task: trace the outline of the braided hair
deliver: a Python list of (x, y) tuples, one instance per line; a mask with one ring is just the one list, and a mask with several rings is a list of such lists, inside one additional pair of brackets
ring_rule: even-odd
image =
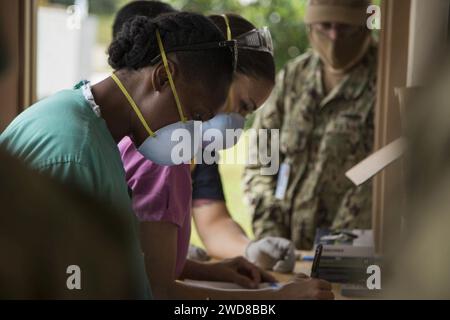
[(136, 16), (145, 16), (150, 18), (154, 18), (164, 13), (175, 12), (176, 10), (170, 5), (163, 2), (157, 1), (140, 0), (138, 1), (134, 1), (129, 3), (120, 9), (116, 15), (113, 25), (113, 38), (115, 38), (122, 28), (125, 23), (129, 20)]
[[(114, 70), (126, 69), (131, 70), (137, 70), (151, 65), (151, 61), (160, 54), (155, 31), (159, 30), (164, 47), (168, 51), (172, 48), (210, 42), (217, 42), (225, 40), (224, 35), (211, 20), (200, 14), (184, 12), (176, 12), (161, 15), (153, 19), (142, 16), (137, 16), (127, 21), (112, 42), (108, 50), (109, 57), (108, 62)], [(182, 75), (191, 81), (199, 81), (213, 90), (212, 86), (216, 85), (215, 89), (229, 85), (232, 79), (232, 52), (227, 48), (220, 48), (197, 51), (180, 51), (176, 53)]]

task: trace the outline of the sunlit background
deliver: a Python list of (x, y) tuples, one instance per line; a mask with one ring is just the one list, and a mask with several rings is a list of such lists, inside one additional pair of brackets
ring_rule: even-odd
[[(107, 77), (112, 72), (107, 63), (106, 51), (112, 37), (112, 25), (116, 12), (130, 0), (40, 0), (38, 14), (38, 71), (37, 92), (39, 100), (60, 90), (70, 88), (81, 79), (86, 79), (95, 83)], [(304, 52), (308, 45), (303, 18), (306, 0), (167, 0), (175, 8), (207, 14), (232, 12), (239, 13), (257, 26), (268, 26), (272, 33), (275, 48), (277, 69), (281, 68), (288, 60), (294, 58)], [(248, 234), (252, 235), (248, 210), (242, 198), (241, 180), (243, 165), (222, 165), (221, 170), (228, 207), (234, 218), (241, 224)], [(195, 229), (192, 236), (193, 243), (201, 245)], [(241, 144), (235, 148), (242, 148)]]
[[(112, 25), (115, 14), (120, 8), (131, 0), (39, 0), (38, 22), (38, 97), (42, 98), (51, 94), (58, 90), (72, 86), (81, 79), (88, 79), (95, 82), (107, 76), (111, 70), (107, 64), (106, 50), (111, 40), (112, 34)], [(307, 39), (304, 25), (302, 21), (306, 0), (167, 0), (174, 8), (210, 14), (214, 13), (235, 12), (241, 14), (257, 26), (269, 26), (274, 39), (277, 67), (283, 66), (286, 61), (301, 54), (307, 48)]]

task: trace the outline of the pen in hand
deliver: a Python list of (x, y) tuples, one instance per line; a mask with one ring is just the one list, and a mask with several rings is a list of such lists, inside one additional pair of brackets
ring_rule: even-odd
[(321, 256), (322, 254), (323, 246), (322, 244), (318, 244), (316, 248), (315, 254), (312, 266), (311, 273), (311, 277), (314, 278), (318, 278), (318, 274)]

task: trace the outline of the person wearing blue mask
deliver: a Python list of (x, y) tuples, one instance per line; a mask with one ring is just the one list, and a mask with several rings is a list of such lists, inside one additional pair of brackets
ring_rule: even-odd
[[(218, 165), (202, 163), (196, 165), (192, 170), (193, 190), (193, 216), (199, 235), (206, 249), (206, 253), (195, 247), (190, 247), (189, 258), (197, 259), (207, 258), (207, 254), (221, 259), (242, 255), (260, 267), (279, 272), (291, 272), (295, 265), (295, 251), (291, 241), (277, 237), (266, 237), (253, 241), (248, 238), (239, 224), (232, 219), (227, 207)], [(228, 101), (225, 108), (227, 112), (221, 113), (203, 125), (203, 131), (216, 128), (223, 132), (227, 129), (238, 129), (243, 128), (244, 122), (239, 118), (250, 114), (261, 106), (273, 89), (275, 78), (275, 71), (272, 46), (270, 34), (266, 28), (258, 29), (245, 19), (235, 14), (209, 16), (229, 39), (233, 36), (238, 42), (238, 59), (237, 70), (231, 87)], [(224, 148), (232, 145), (237, 141), (225, 141)], [(261, 43), (261, 47), (249, 47), (247, 43), (257, 44)], [(244, 41), (250, 36), (252, 41)]]
[[(261, 268), (281, 272), (291, 272), (295, 264), (295, 254), (292, 242), (286, 239), (275, 237), (266, 237), (252, 241), (247, 236), (239, 224), (233, 220), (228, 210), (224, 194), (218, 164), (207, 164), (203, 162), (192, 167), (192, 214), (196, 228), (207, 251), (194, 246), (190, 246), (188, 257), (194, 260), (202, 260), (209, 259), (208, 255), (221, 259), (226, 259), (238, 256), (244, 256)], [(238, 60), (232, 84), (227, 102), (222, 108), (220, 113), (202, 125), (202, 131), (204, 136), (203, 147), (207, 147), (211, 141), (208, 137), (208, 132), (220, 132), (226, 138), (226, 129), (243, 129), (246, 117), (260, 107), (271, 93), (275, 82), (275, 64), (273, 56), (273, 46), (269, 31), (265, 28), (256, 28), (251, 22), (236, 14), (225, 15), (213, 15), (209, 17), (219, 28), (227, 39), (236, 39), (238, 43)], [(152, 17), (164, 13), (177, 11), (172, 7), (164, 2), (156, 1), (134, 1), (123, 7), (117, 14), (114, 22), (113, 37), (119, 32), (121, 24), (137, 15)], [(232, 146), (238, 141), (223, 141), (215, 146), (221, 149)], [(178, 171), (179, 167), (166, 170)]]
[[(231, 291), (200, 288), (177, 280), (187, 279), (234, 282), (248, 289), (256, 289), (261, 282), (271, 282), (276, 279), (241, 257), (233, 257), (245, 255), (258, 261), (264, 260), (266, 268), (289, 272), (295, 263), (293, 248), (289, 241), (280, 238), (268, 239), (253, 242), (248, 239), (238, 224), (231, 219), (224, 200), (214, 198), (203, 193), (196, 203), (194, 210), (205, 209), (198, 218), (205, 223), (200, 224), (205, 232), (211, 227), (210, 237), (217, 236), (216, 248), (222, 247), (221, 254), (226, 255), (230, 258), (220, 262), (206, 263), (186, 259), (188, 250), (191, 226), (191, 199), (193, 194), (189, 164), (167, 167), (148, 160), (140, 154), (129, 138), (125, 138), (119, 145), (128, 185), (132, 191), (133, 208), (140, 223), (140, 234), (148, 273), (156, 298), (165, 299), (203, 299), (207, 298), (220, 299), (278, 299), (333, 298), (328, 284), (315, 279), (301, 279), (283, 286), (258, 291), (238, 290)], [(238, 56), (237, 67), (229, 97), (217, 116), (203, 123), (204, 134), (209, 128), (222, 132), (228, 129), (242, 129), (245, 117), (263, 104), (270, 94), (274, 84), (275, 70), (270, 41), (262, 41), (268, 34), (267, 30), (256, 29), (251, 23), (236, 15), (210, 17), (227, 37), (230, 42), (233, 37), (232, 32), (238, 30), (233, 25), (237, 19), (236, 25), (240, 22), (243, 30), (233, 39), (238, 43)], [(150, 7), (162, 4), (155, 1), (137, 1), (129, 4), (119, 12), (116, 21), (129, 21), (127, 14), (143, 15), (147, 12), (153, 12)], [(207, 184), (201, 189), (221, 189), (220, 179)], [(256, 36), (261, 45), (249, 48), (248, 37)], [(219, 174), (217, 165), (210, 165), (213, 171)], [(114, 37), (120, 37), (120, 33), (127, 30), (127, 25)], [(227, 142), (222, 147), (229, 146), (237, 141)], [(142, 11), (142, 6), (148, 6), (146, 10)], [(191, 99), (195, 101), (196, 97), (192, 94)], [(209, 141), (203, 141), (206, 146)], [(209, 223), (217, 218), (216, 222)]]
[[(211, 256), (222, 259), (244, 256), (261, 268), (282, 272), (291, 272), (295, 264), (295, 254), (292, 242), (286, 239), (275, 237), (268, 237), (253, 241), (249, 239), (239, 224), (233, 220), (229, 212), (224, 194), (218, 164), (207, 164), (203, 162), (192, 167), (192, 215), (198, 232), (205, 246), (207, 252), (194, 246), (190, 246), (188, 257), (194, 260), (202, 260)], [(270, 33), (266, 28), (257, 28), (251, 23), (239, 15), (231, 14), (224, 15), (213, 15), (209, 17), (219, 28), (229, 41), (232, 37), (238, 41), (238, 62), (227, 102), (219, 114), (202, 125), (203, 138), (203, 147), (207, 147), (210, 142), (208, 138), (208, 131), (221, 133), (222, 137), (226, 137), (226, 129), (243, 129), (245, 122), (245, 117), (252, 113), (262, 105), (272, 91), (275, 80), (275, 65), (273, 55), (273, 49)], [(159, 1), (135, 1), (126, 5), (117, 13), (113, 28), (113, 38), (117, 35), (122, 24), (136, 15), (154, 17), (162, 13), (175, 12), (174, 8), (167, 4)], [(235, 145), (236, 141), (222, 141), (223, 145), (215, 145), (220, 149)], [(121, 151), (132, 148), (131, 141), (123, 141)], [(174, 167), (166, 171), (184, 171), (179, 168)], [(181, 172), (180, 176), (184, 177), (185, 173)], [(227, 242), (227, 246), (222, 245)]]
[[(167, 149), (172, 143), (167, 137), (178, 128), (188, 133), (191, 147), (191, 154), (195, 154), (194, 145), (196, 121), (207, 121), (217, 113), (226, 100), (232, 78), (234, 59), (234, 42), (226, 41), (219, 29), (207, 18), (199, 14), (182, 12), (151, 19), (144, 17), (137, 17), (128, 22), (128, 28), (113, 41), (109, 49), (109, 63), (114, 70), (114, 75), (93, 86), (84, 80), (72, 90), (64, 90), (39, 102), (28, 108), (16, 118), (0, 136), (0, 146), (26, 162), (31, 168), (50, 175), (62, 182), (80, 188), (101, 201), (109, 204), (124, 216), (129, 232), (135, 238), (134, 251), (128, 254), (135, 267), (135, 273), (141, 280), (141, 298), (149, 298), (150, 294), (138, 241), (123, 167), (116, 144), (127, 135), (146, 158), (167, 163), (173, 162), (167, 150), (160, 150), (162, 145)], [(188, 98), (192, 95), (197, 96), (195, 102)], [(79, 229), (79, 236), (83, 237), (83, 230)]]

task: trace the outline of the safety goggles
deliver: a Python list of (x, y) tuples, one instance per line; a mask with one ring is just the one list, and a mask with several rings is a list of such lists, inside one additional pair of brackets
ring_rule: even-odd
[(265, 52), (270, 53), (272, 56), (274, 52), (273, 43), (270, 31), (267, 26), (259, 29), (254, 29), (237, 37), (236, 36), (237, 45), (238, 49), (245, 49)]
[[(187, 51), (201, 51), (214, 49), (218, 49), (229, 48), (232, 54), (233, 71), (235, 71), (237, 67), (238, 55), (238, 48), (236, 40), (223, 40), (225, 41), (213, 42), (203, 43), (186, 46), (183, 46), (166, 49), (166, 53), (180, 52)], [(157, 63), (161, 60), (161, 55), (159, 55), (152, 59), (151, 64), (153, 65)]]

